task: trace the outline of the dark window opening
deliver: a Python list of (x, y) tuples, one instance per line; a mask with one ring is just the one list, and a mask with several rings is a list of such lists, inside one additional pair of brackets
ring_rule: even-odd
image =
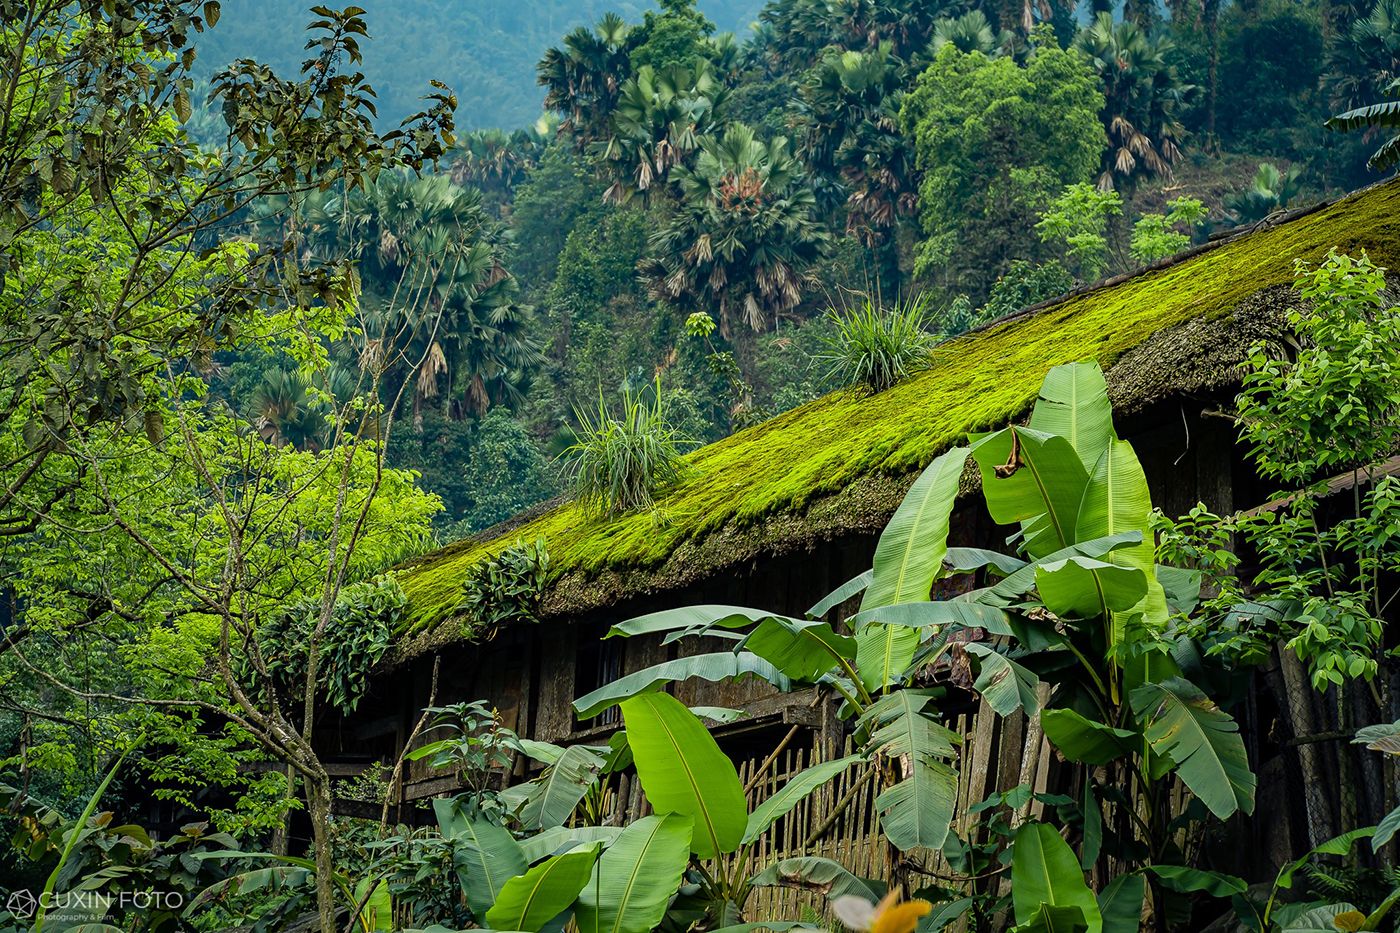
[[(592, 626), (580, 631), (575, 682), (577, 699), (620, 678), (623, 674), (624, 648), (623, 640), (618, 638), (605, 639), (607, 625)], [(579, 724), (586, 729), (617, 724), (621, 719), (619, 706), (613, 705), (589, 721)]]

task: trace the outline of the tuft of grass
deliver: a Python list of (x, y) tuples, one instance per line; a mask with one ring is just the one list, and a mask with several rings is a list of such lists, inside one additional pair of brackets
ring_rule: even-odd
[(939, 339), (929, 329), (930, 319), (927, 302), (922, 295), (900, 301), (888, 309), (867, 296), (856, 307), (842, 311), (830, 310), (827, 314), (835, 326), (835, 334), (825, 342), (828, 349), (817, 358), (829, 364), (828, 376), (848, 386), (862, 386), (873, 393), (883, 392), (930, 365), (932, 349)]
[(591, 513), (609, 516), (654, 509), (656, 495), (678, 482), (687, 472), (681, 449), (692, 442), (667, 422), (659, 378), (649, 390), (636, 393), (625, 389), (621, 414), (613, 415), (600, 393), (596, 413), (576, 408), (576, 442), (562, 453), (575, 497)]

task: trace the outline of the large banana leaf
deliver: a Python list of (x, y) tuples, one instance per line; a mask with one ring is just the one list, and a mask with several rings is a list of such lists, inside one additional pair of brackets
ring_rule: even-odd
[(1041, 709), (1037, 689), (1040, 680), (1034, 673), (985, 644), (968, 643), (965, 650), (981, 658), (981, 668), (973, 689), (982, 695), (998, 714), (1005, 716), (1019, 708), (1029, 715), (1034, 715)]
[(1164, 625), (1168, 616), (1165, 592), (1157, 579), (1155, 547), (1150, 527), (1152, 508), (1148, 484), (1139, 460), (1129, 442), (1116, 440), (1107, 447), (1094, 465), (1080, 505), (1076, 534), (1079, 541), (1132, 531), (1142, 532), (1143, 541), (1134, 547), (1117, 549), (1105, 558), (1108, 562), (1138, 569), (1145, 575), (1146, 590), (1137, 604), (1112, 617), (1110, 650), (1111, 655), (1126, 635), (1127, 615), (1141, 614), (1144, 623), (1151, 629)]
[(489, 929), (535, 933), (571, 906), (590, 879), (601, 845), (594, 843), (585, 847), (548, 859), (519, 876), (509, 879), (501, 889), (494, 904), (484, 917)]
[(595, 842), (605, 847), (613, 842), (622, 831), (621, 827), (609, 826), (579, 826), (575, 827), (556, 827), (518, 841), (520, 848), (528, 863), (532, 864), (549, 856), (558, 855)]
[(1112, 411), (1102, 370), (1096, 360), (1057, 366), (1050, 370), (1043, 382), (1029, 422), (1030, 428), (1050, 434), (1062, 436), (1069, 441), (1087, 470), (1091, 469), (1103, 451), (1116, 437), (1112, 420)]
[(1036, 588), (1046, 608), (1056, 615), (1066, 618), (1090, 619), (1129, 609), (1141, 601), (1148, 591), (1149, 580), (1142, 570), (1092, 558), (1075, 556), (1060, 560), (1043, 562), (1036, 567)]
[(739, 645), (737, 650), (746, 650), (766, 660), (792, 680), (814, 682), (840, 666), (840, 661), (854, 659), (856, 652), (856, 643), (851, 637), (839, 634), (828, 624), (819, 620), (796, 620), (774, 617), (763, 620)]
[(1130, 692), (1131, 706), (1153, 751), (1174, 763), (1176, 771), (1187, 786), (1218, 818), (1226, 819), (1240, 809), (1247, 814), (1253, 812), (1256, 777), (1249, 768), (1244, 746), (1235, 721), (1195, 686), (1180, 678), (1171, 678), (1159, 683), (1144, 683)]
[(843, 584), (828, 594), (806, 611), (806, 616), (810, 618), (822, 618), (833, 608), (855, 595), (862, 592), (869, 586), (873, 576), (873, 570), (867, 570)]
[(704, 859), (737, 849), (745, 831), (748, 815), (744, 792), (733, 763), (718, 747), (708, 730), (691, 711), (669, 694), (648, 693), (623, 701), (621, 706), (639, 779), (650, 803), (657, 813), (678, 813), (693, 819), (693, 851)]
[(1323, 124), (1332, 129), (1347, 131), (1372, 127), (1400, 127), (1400, 100), (1388, 100), (1350, 110), (1332, 117)]
[(649, 816), (630, 823), (596, 862), (591, 878), (580, 893), (575, 909), (575, 918), (580, 933), (650, 933), (662, 920), (671, 899), (679, 888), (691, 851), (691, 820), (686, 816), (674, 813), (663, 816)]
[(978, 603), (952, 600), (893, 604), (859, 612), (845, 621), (856, 629), (868, 623), (877, 622), (884, 625), (920, 628), (935, 625), (949, 625), (970, 628), (981, 628), (996, 634), (1011, 635), (1009, 618), (1006, 612), (998, 607)]
[(1103, 933), (1139, 933), (1141, 926), (1141, 915), (1145, 894), (1145, 880), (1141, 874), (1123, 874), (1114, 879), (1097, 896), (1103, 923)]
[(1036, 571), (1039, 566), (1074, 557), (1100, 559), (1120, 549), (1135, 546), (1143, 541), (1143, 533), (1135, 530), (1078, 542), (1044, 557), (1033, 563), (1029, 563), (1009, 574), (1005, 578), (986, 590), (978, 601), (995, 605), (1006, 605), (1031, 591), (1036, 586)]
[(440, 798), (432, 800), (441, 834), (452, 842), (454, 868), (469, 905), (476, 917), (483, 917), (508, 879), (525, 872), (527, 868), (525, 856), (511, 834), (498, 824), (482, 820), (473, 820), (463, 813), (457, 800)]
[(948, 451), (934, 460), (914, 483), (880, 536), (873, 563), (873, 579), (862, 597), (862, 610), (895, 603), (928, 600), (933, 581), (939, 573), (946, 550), (950, 517), (970, 448), (960, 447)]
[(1061, 708), (1041, 710), (1041, 723), (1045, 736), (1068, 760), (1095, 765), (1102, 765), (1135, 751), (1132, 742), (1139, 737), (1137, 733), (1112, 727), (1100, 722), (1088, 719), (1073, 709)]
[(586, 747), (576, 745), (564, 749), (561, 755), (539, 778), (532, 782), (533, 787), (518, 815), (525, 829), (540, 830), (560, 826), (566, 821), (597, 779), (604, 762), (603, 757)]
[(1057, 906), (1042, 903), (1028, 921), (1019, 924), (1012, 929), (1011, 933), (1085, 933), (1089, 928), (1082, 910), (1077, 907)]
[(592, 718), (607, 708), (628, 697), (651, 690), (661, 684), (699, 678), (712, 682), (726, 681), (750, 676), (759, 677), (785, 692), (791, 688), (789, 678), (767, 661), (750, 652), (723, 651), (682, 657), (634, 672), (599, 688), (574, 701), (575, 715), (582, 720)]
[(678, 631), (690, 631), (696, 634), (712, 628), (727, 629), (744, 627), (751, 623), (775, 615), (768, 611), (744, 607), (725, 605), (693, 605), (664, 610), (633, 618), (611, 627), (606, 637), (639, 635)]
[(829, 899), (845, 896), (861, 896), (873, 902), (878, 899), (878, 895), (868, 882), (856, 876), (839, 863), (822, 857), (799, 857), (780, 860), (752, 877), (750, 884), (756, 887), (769, 887), (778, 886), (820, 891)]
[(1026, 551), (1033, 558), (1042, 558), (1076, 543), (1075, 531), (1080, 504), (1088, 481), (1088, 473), (1071, 443), (1066, 438), (1026, 428), (1010, 427), (984, 438), (973, 452), (981, 471), (985, 499), (992, 518), (1000, 524), (1021, 523)]
[(962, 739), (923, 711), (933, 697), (929, 691), (904, 689), (881, 699), (868, 709), (862, 720), (874, 728), (868, 747), (870, 753), (897, 760), (903, 771), (903, 779), (881, 792), (875, 801), (884, 834), (901, 852), (921, 847), (940, 849), (947, 838), (957, 793), (958, 775), (947, 762), (956, 757), (955, 745)]
[(991, 566), (1004, 576), (1014, 572), (1026, 566), (1026, 560), (983, 548), (949, 547), (945, 556), (944, 565), (946, 570), (953, 573), (965, 573)]
[(857, 646), (855, 662), (857, 671), (864, 686), (873, 693), (900, 681), (912, 662), (921, 641), (920, 632), (915, 628), (873, 622), (864, 625), (856, 632), (855, 639)]
[(1020, 924), (1030, 923), (1043, 906), (1079, 908), (1090, 933), (1102, 933), (1103, 923), (1097, 899), (1085, 882), (1079, 862), (1073, 851), (1054, 828), (1043, 823), (1031, 822), (1023, 825), (1016, 833), (1012, 853), (1012, 893), (1015, 917)]
[(857, 754), (807, 767), (791, 779), (779, 790), (754, 809), (748, 819), (742, 843), (747, 844), (752, 842), (801, 801), (861, 759)]

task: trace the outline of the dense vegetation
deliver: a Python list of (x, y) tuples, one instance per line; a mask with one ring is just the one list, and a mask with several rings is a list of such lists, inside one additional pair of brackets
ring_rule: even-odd
[[(756, 11), (676, 0), (646, 10), (553, 4), (399, 4), (378, 14), (314, 7), (302, 49), (248, 49), (246, 34), (304, 35), (280, 2), (0, 0), (0, 794), (17, 846), (0, 856), (7, 889), (169, 894), (155, 907), (121, 900), (47, 921), (122, 929), (281, 927), (305, 913), (321, 928), (556, 929), (571, 915), (582, 932), (733, 927), (756, 885), (840, 879), (834, 910), (853, 929), (906, 933), (963, 916), (975, 929), (1179, 929), (1231, 909), (1246, 929), (1382, 929), (1394, 906), (1396, 811), (1319, 848), (1334, 857), (1368, 846), (1349, 900), (1319, 885), (1287, 895), (1295, 865), (1268, 892), (1192, 863), (1178, 842), (1253, 808), (1256, 782), (1228, 706), (1239, 682), (1280, 644), (1349, 710), (1391, 710), (1397, 481), (1373, 470), (1400, 443), (1400, 330), (1383, 269), (1349, 254), (1299, 268), (1291, 354), (1256, 347), (1232, 412), (1256, 473), (1282, 490), (1266, 513), (1154, 515), (1135, 450), (1114, 433), (1102, 376), (1092, 362), (1051, 368), (1032, 417), (942, 454), (922, 475), (882, 536), (873, 569), (801, 618), (706, 606), (634, 620), (619, 632), (729, 633), (739, 650), (693, 656), (577, 701), (580, 718), (620, 705), (624, 729), (607, 746), (556, 748), (518, 739), (481, 703), (427, 709), (409, 754), (458, 779), (462, 792), (433, 801), (434, 827), (389, 826), (387, 798), (406, 761), (347, 789), (321, 758), (316, 736), (331, 715), (353, 716), (411, 607), (392, 567), (560, 494), (578, 499), (580, 519), (661, 540), (668, 520), (651, 506), (696, 467), (681, 454), (834, 390), (844, 399), (888, 398), (940, 341), (1105, 276), (1164, 261), (1219, 230), (1275, 222), (1288, 208), (1369, 182), (1394, 165), (1400, 19), (1393, 1), (1142, 5), (896, 0), (771, 0), (748, 33), (722, 33)], [(652, 686), (699, 672), (711, 680), (743, 674), (834, 691), (856, 752), (801, 774), (749, 813), (735, 771), (695, 714)], [(957, 839), (948, 787), (957, 752), (933, 691), (915, 676), (951, 658), (998, 716), (1022, 710), (1075, 768), (1084, 796), (1028, 820), (1029, 786), (976, 805), (981, 836)], [(847, 767), (877, 782), (884, 841), (901, 855), (888, 899), (838, 865), (748, 865), (755, 837)], [(458, 608), (478, 637), (538, 613), (551, 541), (518, 542), (453, 582)], [(947, 519), (970, 458), (991, 520), (1014, 529), (1007, 553), (950, 551)], [(596, 825), (616, 775), (634, 768), (656, 814), (622, 829)], [(960, 858), (957, 884), (920, 886), (921, 851)], [(53, 898), (6, 904), (0, 924), (42, 930)], [(354, 793), (385, 809), (380, 821), (333, 818), (332, 796)], [(547, 766), (541, 778), (502, 790), (499, 767), (518, 754)], [(975, 572), (983, 585), (961, 600), (931, 600), (934, 579)], [(1351, 509), (1323, 510), (1326, 478), (1352, 473)], [(160, 838), (129, 821), (160, 810), (192, 822)], [(1396, 728), (1380, 718), (1357, 735), (1393, 757)], [(860, 594), (862, 612), (840, 626), (824, 621), (834, 604)], [(516, 77), (522, 60), (533, 65), (545, 112)]]

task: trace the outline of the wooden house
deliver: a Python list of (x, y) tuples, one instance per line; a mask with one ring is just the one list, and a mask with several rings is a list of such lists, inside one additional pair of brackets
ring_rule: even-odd
[[(656, 512), (604, 520), (571, 503), (550, 503), (498, 527), (407, 564), (397, 572), (410, 601), (406, 624), (359, 715), (318, 732), (327, 755), (353, 768), (356, 762), (394, 759), (432, 695), (436, 664), (436, 703), (487, 698), (519, 734), (563, 744), (595, 740), (615, 727), (608, 718), (579, 722), (571, 702), (601, 684), (673, 657), (686, 643), (600, 638), (611, 624), (653, 610), (698, 603), (735, 603), (797, 615), (838, 585), (869, 567), (878, 534), (921, 467), (969, 432), (1002, 426), (1026, 415), (1050, 366), (1096, 358), (1106, 372), (1118, 433), (1133, 442), (1148, 473), (1156, 506), (1175, 515), (1201, 501), (1217, 512), (1258, 505), (1268, 494), (1243, 461), (1227, 411), (1238, 388), (1238, 367), (1255, 342), (1286, 340), (1285, 311), (1299, 300), (1292, 286), (1296, 260), (1318, 261), (1330, 251), (1367, 252), (1380, 266), (1400, 265), (1400, 183), (1393, 182), (1248, 228), (1151, 267), (1076, 291), (939, 346), (930, 369), (877, 396), (843, 390), (693, 452), (688, 477), (659, 502)], [(697, 680), (676, 688), (686, 703), (742, 709), (741, 719), (715, 728), (723, 744), (738, 760), (834, 754), (843, 738), (828, 701), (809, 690), (782, 694), (756, 682), (713, 684)], [(1307, 723), (1281, 699), (1298, 680), (1286, 657), (1260, 675), (1260, 689), (1242, 718), (1261, 787), (1285, 794), (1279, 806), (1328, 809), (1297, 787), (1294, 758), (1279, 753), (1289, 742), (1326, 729), (1325, 715), (1310, 709)], [(546, 545), (553, 574), (540, 602), (539, 621), (483, 628), (462, 609), (462, 581), (470, 568), (519, 540)], [(958, 721), (967, 734), (962, 771), (967, 801), (1024, 779), (1053, 784), (1053, 755), (1032, 755), (1014, 718), (997, 725), (971, 707)], [(987, 519), (979, 498), (971, 497), (953, 518), (953, 544), (1000, 546), (1006, 535)], [(419, 763), (401, 791), (405, 802), (451, 789)], [(1302, 850), (1294, 823), (1279, 829), (1261, 828), (1261, 844), (1281, 852)], [(1296, 825), (1324, 833), (1329, 821), (1310, 811)], [(1346, 756), (1337, 742), (1317, 752)]]

